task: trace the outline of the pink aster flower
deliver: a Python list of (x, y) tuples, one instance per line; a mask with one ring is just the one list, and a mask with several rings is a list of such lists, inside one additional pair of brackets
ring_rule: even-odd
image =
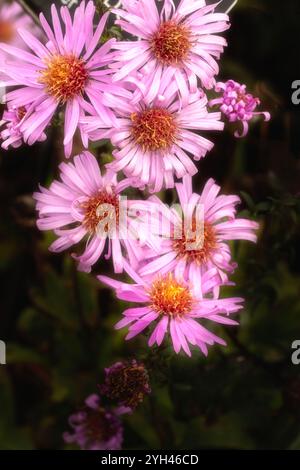
[[(189, 96), (187, 101), (183, 101), (179, 97), (176, 83), (165, 76), (161, 81), (152, 83), (150, 101), (142, 98), (140, 89), (133, 90), (131, 99), (123, 102), (121, 107), (116, 103), (114, 108), (118, 121), (118, 128), (105, 130), (101, 118), (94, 117), (86, 118), (86, 131), (92, 141), (108, 136), (117, 148), (113, 153), (115, 160), (108, 166), (115, 171), (123, 171), (127, 177), (138, 178), (143, 185), (148, 185), (151, 191), (156, 192), (160, 191), (163, 187), (170, 188), (174, 187), (174, 174), (178, 179), (188, 174), (192, 176), (198, 171), (190, 156), (197, 161), (206, 155), (213, 147), (213, 143), (197, 131), (207, 131), (222, 130), (224, 125), (220, 120), (221, 113), (207, 113), (207, 96), (199, 90)], [(143, 87), (142, 81), (139, 88)]]
[(17, 1), (9, 2), (3, 1), (1, 0), (0, 11), (0, 42), (4, 42), (18, 47), (22, 46), (22, 41), (17, 31), (19, 27), (28, 30), (34, 30), (36, 34), (40, 32), (38, 28), (32, 19), (23, 9)]
[[(134, 227), (134, 220), (130, 223), (127, 214), (127, 206), (130, 210), (130, 201), (123, 201), (121, 195), (123, 190), (133, 185), (133, 180), (127, 179), (118, 182), (115, 172), (108, 171), (102, 176), (97, 161), (93, 155), (86, 151), (75, 157), (73, 163), (61, 163), (60, 168), (61, 181), (54, 180), (49, 189), (40, 187), (40, 191), (34, 194), (39, 214), (37, 225), (40, 230), (53, 230), (59, 238), (49, 247), (52, 252), (61, 252), (79, 243), (83, 239), (87, 240), (84, 252), (79, 256), (73, 255), (79, 263), (79, 269), (88, 273), (102, 255), (106, 245), (108, 245), (108, 251), (106, 258), (112, 257), (115, 272), (121, 272), (123, 268), (123, 259), (122, 248), (124, 248), (132, 264), (136, 265), (138, 257), (142, 257), (143, 253), (137, 242), (138, 236)], [(133, 206), (136, 201), (132, 201)]]
[[(21, 124), (22, 126), (23, 119), (27, 112), (28, 106), (26, 107), (15, 108), (13, 107), (5, 111), (2, 118), (2, 121), (0, 121), (0, 129), (3, 128), (0, 133), (0, 137), (3, 142), (2, 142), (1, 146), (6, 150), (11, 146), (14, 148), (18, 148), (24, 143), (23, 134), (20, 130)], [(46, 134), (42, 133), (38, 140), (42, 141), (46, 140)]]
[(175, 352), (179, 353), (182, 348), (188, 356), (192, 356), (189, 344), (197, 347), (207, 356), (207, 346), (216, 343), (226, 345), (224, 341), (201, 324), (204, 319), (217, 323), (232, 325), (238, 324), (228, 316), (242, 308), (241, 303), (244, 299), (238, 298), (212, 299), (208, 294), (214, 284), (213, 273), (206, 273), (199, 282), (202, 282), (202, 297), (195, 290), (192, 284), (187, 283), (183, 280), (179, 281), (170, 273), (164, 276), (160, 274), (152, 277), (142, 278), (126, 263), (125, 269), (136, 284), (129, 284), (112, 279), (105, 276), (98, 276), (99, 280), (115, 289), (117, 298), (131, 302), (143, 304), (135, 308), (130, 308), (124, 311), (122, 320), (117, 323), (116, 328), (119, 329), (129, 325), (129, 332), (125, 339), (129, 340), (153, 325), (148, 343), (150, 347), (156, 343), (159, 347), (164, 339), (167, 332), (169, 332)]
[[(0, 42), (6, 43), (16, 47), (24, 47), (24, 43), (18, 33), (18, 28), (21, 28), (32, 31), (37, 37), (41, 37), (41, 31), (29, 15), (22, 8), (17, 1), (9, 2), (0, 0)], [(6, 79), (5, 74), (0, 71), (0, 87), (1, 99), (4, 91), (2, 82)], [(0, 69), (3, 68), (3, 64), (7, 54), (0, 50)]]
[[(30, 145), (39, 140), (45, 129), (51, 121), (56, 111), (65, 110), (65, 126), (64, 143), (66, 156), (71, 156), (73, 138), (77, 127), (80, 131), (83, 143), (87, 146), (87, 139), (79, 122), (86, 111), (91, 112), (95, 110), (100, 113), (104, 122), (110, 125), (115, 122), (113, 112), (102, 104), (103, 93), (126, 94), (119, 86), (111, 84), (110, 71), (106, 66), (110, 61), (110, 56), (109, 52), (114, 39), (109, 40), (102, 46), (98, 47), (108, 14), (103, 15), (94, 33), (93, 21), (96, 8), (91, 0), (86, 6), (84, 0), (75, 11), (73, 20), (67, 7), (61, 7), (59, 16), (56, 7), (52, 4), (52, 29), (42, 13), (39, 19), (49, 42), (44, 45), (26, 29), (19, 29), (19, 33), (25, 44), (33, 51), (31, 53), (4, 43), (0, 43), (0, 49), (16, 59), (18, 63), (6, 61), (1, 70), (10, 78), (3, 84), (16, 87), (14, 91), (7, 93), (5, 99), (9, 106), (17, 108), (24, 106), (29, 106), (20, 128), (26, 142)], [(61, 24), (64, 23), (64, 33)]]
[(236, 217), (236, 205), (240, 203), (239, 197), (232, 195), (219, 195), (220, 187), (210, 178), (205, 185), (201, 195), (193, 193), (191, 177), (185, 177), (182, 183), (175, 184), (180, 202), (180, 211), (165, 206), (158, 197), (154, 196), (150, 198), (152, 202), (157, 204), (157, 208), (151, 218), (152, 233), (161, 237), (161, 243), (158, 254), (149, 249), (144, 251), (144, 259), (148, 259), (138, 273), (143, 276), (152, 275), (156, 273), (165, 274), (169, 272), (174, 272), (176, 278), (190, 281), (196, 290), (201, 294), (201, 280), (207, 271), (216, 269), (215, 290), (218, 296), (219, 285), (228, 282), (227, 273), (232, 273), (236, 267), (236, 263), (231, 262), (231, 250), (228, 242), (232, 240), (245, 240), (256, 242), (257, 238), (255, 231), (259, 228), (258, 223), (242, 218)]
[(209, 105), (213, 107), (217, 105), (230, 122), (242, 122), (242, 132), (236, 131), (234, 135), (238, 138), (246, 136), (249, 128), (249, 121), (258, 116), (263, 116), (265, 121), (269, 121), (271, 117), (269, 112), (255, 111), (260, 104), (260, 100), (247, 92), (246, 85), (237, 83), (233, 80), (228, 80), (226, 83), (220, 82), (216, 84), (215, 91), (221, 93), (221, 96), (210, 101)]
[(119, 51), (116, 57), (116, 64), (117, 72), (114, 79), (119, 80), (124, 78), (136, 71), (140, 71), (148, 77), (149, 83), (159, 81), (164, 73), (173, 76), (180, 90), (182, 96), (186, 96), (189, 89), (195, 92), (198, 78), (204, 88), (210, 88), (215, 84), (214, 77), (220, 71), (217, 62), (227, 43), (223, 37), (217, 34), (229, 29), (229, 17), (223, 13), (216, 13), (215, 9), (218, 4), (206, 5), (205, 0), (181, 0), (176, 9), (172, 0), (162, 0), (160, 9), (154, 0), (123, 0), (123, 8), (112, 10), (121, 18), (115, 22), (125, 31), (139, 38), (139, 40), (118, 42), (113, 47)]
[(62, 437), (67, 444), (75, 444), (79, 446), (81, 450), (120, 450), (123, 442), (123, 427), (119, 416), (130, 411), (124, 407), (112, 408), (108, 409), (101, 406), (100, 398), (96, 393), (86, 398), (85, 405), (82, 410), (70, 416), (69, 421), (72, 432), (65, 432)]

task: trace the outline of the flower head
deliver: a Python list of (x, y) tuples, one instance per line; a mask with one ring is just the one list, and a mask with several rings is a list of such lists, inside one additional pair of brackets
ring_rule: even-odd
[[(40, 191), (35, 193), (34, 197), (37, 201), (37, 209), (40, 215), (37, 223), (39, 230), (54, 230), (58, 238), (50, 247), (50, 251), (59, 252), (65, 250), (78, 243), (83, 239), (87, 239), (86, 247), (83, 254), (79, 256), (73, 255), (79, 262), (79, 269), (88, 272), (101, 256), (107, 243), (109, 250), (106, 258), (112, 256), (115, 271), (120, 272), (123, 268), (123, 260), (122, 247), (124, 247), (132, 264), (136, 264), (137, 257), (143, 254), (137, 243), (138, 236), (130, 225), (126, 211), (124, 217), (118, 217), (123, 209), (123, 203), (121, 197), (122, 191), (133, 184), (133, 180), (125, 179), (118, 183), (116, 173), (109, 171), (102, 175), (96, 159), (91, 153), (85, 152), (80, 155), (76, 156), (73, 163), (61, 163), (60, 168), (61, 181), (54, 180), (49, 189), (40, 187)], [(127, 207), (127, 200), (125, 203), (124, 212)]]
[[(205, 137), (197, 131), (222, 130), (224, 126), (220, 119), (220, 113), (207, 113), (207, 100), (206, 96), (201, 90), (189, 95), (188, 100), (184, 101), (179, 98), (176, 83), (166, 78), (159, 83), (153, 82), (151, 100), (143, 98), (139, 89), (133, 87), (131, 98), (120, 106), (116, 103), (114, 110), (118, 119), (118, 128), (106, 129), (101, 119), (95, 116), (85, 118), (86, 125), (85, 129), (91, 140), (97, 140), (102, 137), (109, 137), (116, 148), (113, 154), (115, 160), (108, 166), (115, 171), (123, 171), (126, 176), (137, 178), (142, 185), (148, 185), (151, 191), (156, 192), (160, 191), (163, 187), (170, 188), (174, 187), (174, 176), (181, 178), (188, 174), (192, 176), (197, 172), (197, 168), (190, 157), (191, 156), (196, 160), (203, 158), (214, 145)], [(143, 81), (139, 87), (143, 87)]]
[[(11, 146), (14, 148), (18, 148), (24, 143), (23, 134), (20, 130), (24, 117), (26, 114), (29, 106), (17, 108), (13, 107), (7, 110), (3, 113), (2, 121), (0, 121), (0, 128), (3, 128), (0, 133), (1, 140), (3, 141), (1, 147), (7, 150)], [(40, 142), (46, 140), (46, 134), (42, 133), (38, 139)]]
[(135, 360), (125, 362), (118, 362), (105, 370), (105, 383), (100, 386), (100, 393), (112, 400), (117, 401), (118, 404), (134, 409), (142, 402), (145, 396), (151, 392), (148, 373), (143, 363), (138, 362)]
[(218, 290), (218, 285), (228, 282), (227, 273), (232, 273), (237, 265), (231, 261), (231, 251), (228, 242), (237, 239), (255, 242), (258, 238), (255, 233), (259, 226), (256, 222), (236, 217), (236, 206), (241, 200), (235, 195), (219, 195), (220, 187), (210, 178), (205, 185), (201, 195), (192, 192), (192, 181), (190, 177), (185, 177), (182, 183), (175, 184), (180, 202), (180, 211), (166, 207), (155, 195), (150, 199), (156, 208), (153, 212), (151, 219), (152, 233), (160, 237), (161, 241), (158, 253), (150, 249), (145, 249), (144, 256), (144, 264), (139, 271), (140, 275), (145, 276), (152, 275), (156, 273), (165, 274), (173, 271), (177, 279), (184, 279), (194, 285), (194, 289), (201, 293), (201, 278), (208, 271), (216, 269), (215, 284), (215, 289)]
[(22, 41), (17, 31), (19, 27), (20, 28), (34, 30), (35, 33), (39, 34), (40, 32), (38, 28), (35, 24), (31, 17), (26, 13), (17, 1), (8, 2), (4, 1), (6, 2), (1, 2), (0, 11), (0, 41), (15, 46), (22, 46)]
[(195, 290), (193, 285), (182, 280), (178, 281), (172, 273), (164, 275), (159, 274), (142, 279), (126, 262), (125, 268), (136, 284), (128, 284), (111, 279), (105, 276), (98, 276), (99, 280), (115, 289), (118, 299), (144, 304), (136, 308), (130, 308), (124, 311), (122, 320), (116, 325), (117, 329), (130, 325), (126, 339), (131, 339), (149, 327), (154, 324), (148, 343), (150, 347), (155, 343), (160, 346), (169, 331), (175, 352), (179, 353), (182, 348), (188, 356), (192, 356), (189, 344), (197, 347), (207, 356), (207, 346), (216, 343), (225, 345), (224, 341), (206, 328), (201, 324), (203, 320), (209, 320), (213, 322), (231, 325), (238, 324), (228, 316), (241, 309), (242, 298), (212, 299), (209, 293), (214, 283), (214, 272), (206, 272), (202, 278), (201, 297)]
[(120, 87), (111, 83), (111, 71), (106, 67), (110, 60), (110, 49), (115, 39), (111, 39), (99, 47), (99, 42), (109, 13), (104, 13), (94, 33), (94, 24), (95, 6), (91, 0), (86, 5), (83, 0), (75, 12), (72, 20), (68, 7), (61, 7), (60, 17), (54, 4), (51, 9), (53, 27), (52, 29), (42, 13), (40, 16), (40, 21), (48, 40), (45, 45), (25, 29), (19, 29), (19, 35), (32, 52), (27, 52), (23, 49), (19, 49), (6, 44), (0, 44), (0, 49), (10, 56), (18, 59), (18, 63), (7, 60), (2, 67), (2, 71), (9, 78), (3, 83), (17, 88), (6, 94), (5, 99), (9, 106), (17, 108), (27, 106), (27, 111), (20, 126), (20, 130), (29, 146), (39, 139), (57, 111), (63, 110), (65, 114), (65, 125), (64, 144), (66, 156), (70, 156), (75, 132), (79, 128), (84, 145), (87, 146), (87, 139), (79, 120), (88, 112), (98, 112), (107, 125), (115, 124), (115, 119), (112, 110), (103, 105), (103, 94), (113, 94), (116, 100), (118, 95), (127, 96), (126, 91)]
[(241, 122), (243, 127), (242, 132), (236, 131), (234, 135), (237, 137), (243, 137), (248, 133), (249, 125), (249, 121), (253, 119), (256, 116), (264, 116), (265, 121), (269, 121), (271, 117), (269, 112), (255, 111), (260, 104), (260, 100), (247, 92), (246, 85), (237, 83), (233, 80), (229, 80), (225, 83), (219, 82), (214, 89), (222, 95), (218, 98), (214, 99), (210, 101), (209, 105), (213, 106), (217, 105), (230, 122)]
[(67, 432), (63, 434), (64, 441), (69, 444), (74, 443), (78, 445), (81, 450), (121, 450), (123, 439), (123, 427), (119, 416), (129, 411), (122, 407), (114, 409), (108, 409), (101, 406), (99, 395), (94, 394), (88, 397), (82, 410), (70, 416), (69, 423), (73, 433)]
[(219, 71), (217, 62), (226, 44), (226, 40), (217, 34), (229, 29), (228, 16), (223, 13), (215, 13), (216, 4), (206, 5), (205, 1), (199, 1), (181, 0), (177, 8), (171, 0), (162, 0), (160, 8), (155, 0), (124, 0), (121, 8), (113, 10), (120, 18), (116, 22), (123, 30), (139, 38), (139, 40), (118, 42), (113, 47), (118, 50), (115, 67), (117, 71), (114, 79), (119, 80), (125, 78), (133, 72), (139, 71), (144, 74), (150, 84), (157, 80), (159, 81), (164, 73), (170, 74), (177, 83), (182, 96), (186, 97), (189, 91), (195, 91), (198, 78), (204, 88), (211, 88), (214, 84), (214, 77)]

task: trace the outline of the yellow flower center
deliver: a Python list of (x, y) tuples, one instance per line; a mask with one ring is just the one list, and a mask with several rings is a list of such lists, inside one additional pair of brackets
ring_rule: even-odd
[(12, 23), (7, 21), (1, 21), (0, 19), (0, 41), (3, 42), (8, 43), (12, 41), (15, 35), (15, 31), (14, 27)]
[(217, 243), (215, 231), (212, 225), (206, 222), (204, 224), (203, 231), (198, 229), (195, 218), (192, 223), (191, 233), (184, 233), (184, 229), (182, 232), (182, 237), (179, 239), (174, 239), (173, 243), (173, 247), (180, 257), (184, 258), (189, 261), (196, 262), (200, 265), (208, 261), (210, 257), (213, 250), (217, 247)]
[(111, 229), (118, 226), (119, 216), (119, 198), (112, 190), (111, 194), (106, 191), (100, 190), (97, 194), (89, 198), (87, 201), (80, 204), (81, 209), (84, 211), (84, 219), (83, 224), (86, 229), (91, 233), (95, 233), (97, 231), (97, 227), (102, 223), (101, 228), (106, 233)]
[(174, 116), (167, 110), (162, 108), (153, 108), (147, 109), (139, 113), (134, 113), (131, 115), (132, 127), (132, 136), (136, 143), (142, 147), (143, 151), (150, 151), (165, 150), (169, 149), (176, 140), (177, 126)]
[(179, 24), (172, 20), (164, 22), (153, 36), (151, 40), (151, 48), (156, 58), (165, 65), (175, 65), (182, 62), (186, 59), (191, 48), (190, 31), (186, 26)]
[(23, 106), (22, 106), (18, 108), (17, 111), (17, 115), (19, 120), (21, 121), (24, 117), (26, 115), (26, 111), (27, 112), (25, 107)]
[(67, 56), (58, 55), (51, 58), (47, 63), (47, 68), (41, 71), (41, 77), (39, 81), (46, 86), (47, 92), (61, 102), (64, 103), (83, 93), (88, 77), (88, 73), (85, 67), (85, 64), (83, 60), (71, 55)]
[(166, 276), (160, 277), (153, 282), (150, 290), (151, 308), (160, 315), (167, 315), (171, 317), (183, 316), (191, 311), (193, 303), (193, 298), (190, 289), (177, 281), (171, 273)]

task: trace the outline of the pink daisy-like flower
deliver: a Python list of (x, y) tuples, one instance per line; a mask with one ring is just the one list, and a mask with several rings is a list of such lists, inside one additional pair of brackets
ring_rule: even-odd
[(119, 51), (116, 57), (116, 67), (118, 71), (113, 79), (118, 80), (125, 78), (134, 71), (140, 71), (148, 77), (149, 83), (159, 81), (164, 73), (173, 76), (180, 90), (182, 96), (187, 96), (189, 89), (195, 91), (197, 87), (197, 79), (201, 80), (201, 85), (206, 88), (210, 88), (215, 84), (214, 77), (220, 71), (217, 62), (227, 43), (225, 39), (217, 34), (229, 29), (229, 17), (223, 13), (215, 13), (215, 9), (218, 4), (206, 5), (205, 0), (182, 0), (176, 9), (172, 0), (163, 0), (160, 12), (155, 0), (124, 0), (122, 4), (124, 8), (112, 10), (121, 18), (115, 22), (125, 31), (139, 38), (139, 40), (118, 42), (113, 47)]
[(9, 2), (4, 1), (3, 4), (1, 0), (0, 11), (0, 42), (4, 42), (18, 47), (22, 46), (22, 41), (17, 31), (19, 27), (28, 30), (33, 30), (38, 33), (39, 29), (38, 28), (30, 16), (26, 13), (24, 11), (17, 1)]
[[(135, 265), (143, 253), (137, 242), (138, 237), (135, 227), (130, 222), (127, 215), (131, 202), (133, 207), (136, 201), (123, 201), (121, 195), (123, 190), (133, 185), (133, 181), (127, 178), (118, 183), (116, 173), (109, 171), (102, 175), (97, 161), (93, 155), (87, 151), (75, 157), (73, 163), (60, 163), (60, 181), (55, 180), (48, 189), (40, 187), (40, 191), (34, 194), (39, 214), (37, 225), (40, 230), (53, 230), (59, 238), (49, 247), (52, 252), (61, 252), (80, 242), (83, 238), (87, 238), (87, 243), (83, 255), (73, 257), (79, 262), (79, 269), (88, 273), (101, 256), (107, 243), (108, 247), (107, 259), (112, 257), (115, 272), (121, 272), (123, 268), (123, 260), (122, 247), (124, 247), (131, 263)], [(139, 205), (148, 204), (141, 201), (137, 201)]]
[[(14, 148), (18, 148), (24, 143), (22, 131), (21, 133), (20, 128), (23, 119), (27, 112), (28, 106), (27, 107), (13, 108), (6, 110), (3, 115), (2, 120), (0, 123), (0, 128), (4, 127), (0, 133), (1, 140), (3, 140), (2, 147), (6, 150), (11, 146)], [(42, 133), (38, 140), (41, 142), (42, 141), (46, 140), (46, 134)]]
[[(161, 82), (152, 82), (150, 101), (142, 98), (140, 89), (133, 90), (131, 99), (125, 102), (120, 107), (117, 102), (114, 109), (118, 120), (118, 128), (103, 130), (104, 126), (100, 118), (94, 117), (86, 118), (86, 131), (92, 141), (108, 136), (117, 148), (113, 153), (115, 160), (108, 166), (115, 171), (123, 171), (127, 177), (138, 178), (143, 185), (148, 185), (151, 191), (156, 192), (160, 191), (163, 187), (170, 188), (174, 187), (174, 173), (178, 179), (188, 174), (192, 176), (198, 171), (190, 156), (191, 154), (195, 160), (199, 160), (207, 154), (213, 147), (213, 143), (198, 133), (198, 131), (209, 131), (222, 130), (224, 125), (220, 120), (221, 113), (207, 113), (207, 96), (201, 90), (189, 95), (187, 103), (180, 99), (176, 84), (165, 75)], [(143, 87), (142, 81), (139, 87)]]
[(81, 450), (120, 450), (123, 442), (123, 427), (119, 416), (132, 411), (124, 407), (110, 408), (105, 408), (101, 405), (100, 398), (96, 393), (88, 397), (82, 410), (70, 416), (69, 423), (73, 433), (65, 432), (62, 437), (67, 444), (75, 444), (79, 446)]
[(183, 280), (179, 281), (170, 273), (164, 276), (160, 275), (142, 278), (126, 263), (125, 269), (136, 284), (129, 284), (112, 279), (105, 276), (98, 276), (99, 280), (115, 289), (117, 299), (138, 303), (145, 305), (135, 308), (129, 308), (123, 312), (123, 319), (117, 323), (116, 328), (119, 329), (129, 325), (129, 332), (125, 339), (129, 340), (139, 334), (152, 324), (156, 324), (148, 341), (149, 346), (156, 344), (160, 346), (169, 331), (175, 352), (179, 353), (181, 349), (189, 356), (191, 356), (190, 344), (197, 347), (207, 356), (207, 346), (216, 343), (225, 345), (225, 341), (208, 330), (201, 324), (201, 320), (209, 320), (216, 323), (231, 325), (237, 325), (236, 321), (232, 320), (229, 315), (236, 312), (242, 308), (241, 303), (244, 299), (238, 298), (214, 299), (204, 296), (210, 292), (215, 282), (214, 277), (214, 272), (206, 273), (199, 282), (202, 282), (202, 296), (195, 292), (194, 285), (187, 283)]
[[(56, 111), (64, 108), (65, 114), (65, 126), (64, 143), (66, 156), (71, 156), (73, 138), (76, 130), (80, 129), (83, 143), (87, 146), (87, 138), (79, 122), (86, 112), (92, 113), (96, 110), (108, 125), (115, 124), (114, 114), (110, 109), (102, 104), (104, 94), (112, 93), (127, 96), (126, 91), (116, 85), (111, 85), (110, 70), (106, 67), (110, 60), (109, 51), (115, 39), (110, 40), (98, 48), (100, 38), (106, 23), (108, 13), (102, 16), (95, 32), (93, 22), (96, 8), (91, 0), (87, 5), (83, 1), (75, 11), (73, 21), (67, 7), (62, 7), (60, 12), (61, 21), (56, 7), (52, 5), (52, 12), (53, 30), (49, 25), (43, 14), (39, 16), (48, 41), (45, 46), (27, 30), (19, 29), (19, 34), (33, 53), (27, 52), (7, 44), (1, 43), (0, 49), (18, 60), (18, 63), (6, 61), (2, 67), (2, 71), (10, 78), (3, 84), (18, 88), (6, 94), (5, 99), (9, 106), (17, 108), (24, 106), (29, 106), (20, 128), (26, 142), (30, 145), (39, 140), (45, 129), (51, 121)], [(64, 32), (60, 21), (64, 24)]]
[(201, 195), (193, 193), (191, 177), (185, 177), (182, 183), (175, 184), (181, 206), (179, 211), (166, 207), (158, 197), (154, 196), (149, 199), (158, 206), (151, 218), (152, 233), (161, 237), (161, 243), (158, 254), (149, 249), (144, 251), (144, 259), (149, 259), (139, 271), (142, 276), (152, 275), (156, 273), (165, 274), (169, 272), (174, 272), (175, 276), (179, 280), (183, 278), (193, 284), (195, 289), (201, 293), (201, 279), (208, 270), (217, 269), (215, 291), (218, 295), (219, 284), (228, 283), (227, 272), (232, 273), (236, 267), (236, 263), (231, 262), (231, 251), (228, 242), (232, 240), (245, 240), (256, 242), (257, 238), (256, 232), (259, 227), (258, 223), (242, 218), (236, 217), (236, 205), (240, 203), (239, 197), (232, 195), (219, 195), (220, 187), (210, 178), (205, 185)]
[(271, 118), (270, 112), (255, 111), (260, 104), (259, 98), (255, 97), (251, 94), (247, 92), (246, 85), (237, 83), (233, 80), (228, 80), (226, 83), (220, 82), (216, 84), (215, 91), (221, 93), (221, 96), (210, 101), (209, 106), (218, 106), (224, 115), (228, 118), (229, 122), (242, 122), (242, 132), (236, 131), (234, 135), (238, 138), (246, 136), (249, 129), (249, 121), (258, 116), (263, 116), (265, 121), (269, 121)]
[[(24, 43), (18, 33), (18, 28), (21, 28), (32, 31), (35, 36), (40, 37), (41, 35), (41, 31), (29, 15), (22, 8), (17, 1), (9, 2), (0, 0), (0, 43), (2, 42), (17, 47), (24, 47)], [(5, 81), (5, 74), (1, 72), (7, 54), (0, 50), (0, 97), (2, 100), (2, 96), (5, 91), (4, 86), (1, 82)]]

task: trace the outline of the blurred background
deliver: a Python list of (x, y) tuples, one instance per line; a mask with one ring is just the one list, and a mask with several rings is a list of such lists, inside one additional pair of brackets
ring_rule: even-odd
[[(93, 275), (78, 273), (68, 253), (58, 255), (47, 252), (53, 237), (51, 233), (42, 234), (36, 229), (33, 193), (40, 183), (47, 186), (57, 174), (57, 166), (63, 158), (60, 119), (49, 130), (46, 143), (7, 152), (0, 150), (0, 339), (7, 343), (7, 365), (0, 365), (0, 449), (65, 449), (61, 434), (68, 429), (68, 417), (103, 380), (103, 369), (120, 359), (136, 358), (145, 362), (149, 372), (152, 392), (133, 414), (124, 418), (124, 449), (264, 449), (300, 449), (300, 367), (291, 363), (292, 342), (300, 337), (300, 201), (300, 108), (291, 103), (292, 82), (300, 78), (300, 56), (298, 50), (300, 15), (300, 3), (295, 0), (240, 0), (230, 15), (232, 26), (227, 35), (229, 45), (222, 59), (220, 79), (233, 79), (247, 84), (249, 90), (263, 101), (260, 109), (271, 111), (272, 119), (268, 124), (259, 120), (252, 124), (248, 137), (238, 140), (233, 137), (233, 128), (227, 125), (224, 133), (214, 135), (215, 148), (201, 163), (199, 173), (194, 182), (194, 189), (199, 192), (208, 177), (214, 177), (225, 193), (236, 193), (242, 198), (241, 213), (259, 221), (261, 226), (258, 244), (234, 243), (234, 258), (240, 265), (234, 276), (236, 287), (222, 289), (224, 295), (242, 295), (246, 300), (239, 327), (216, 329), (228, 342), (228, 348), (213, 347), (206, 359), (196, 350), (191, 359), (173, 354), (171, 348), (150, 351), (143, 336), (125, 343), (125, 331), (116, 332), (113, 328), (126, 304), (115, 300), (113, 293), (99, 284)], [(106, 144), (90, 147), (102, 163), (110, 159), (111, 148)], [(111, 266), (101, 261), (93, 272), (112, 273)], [(175, 195), (170, 192), (161, 196), (171, 202)], [(74, 152), (82, 150), (79, 143)]]

